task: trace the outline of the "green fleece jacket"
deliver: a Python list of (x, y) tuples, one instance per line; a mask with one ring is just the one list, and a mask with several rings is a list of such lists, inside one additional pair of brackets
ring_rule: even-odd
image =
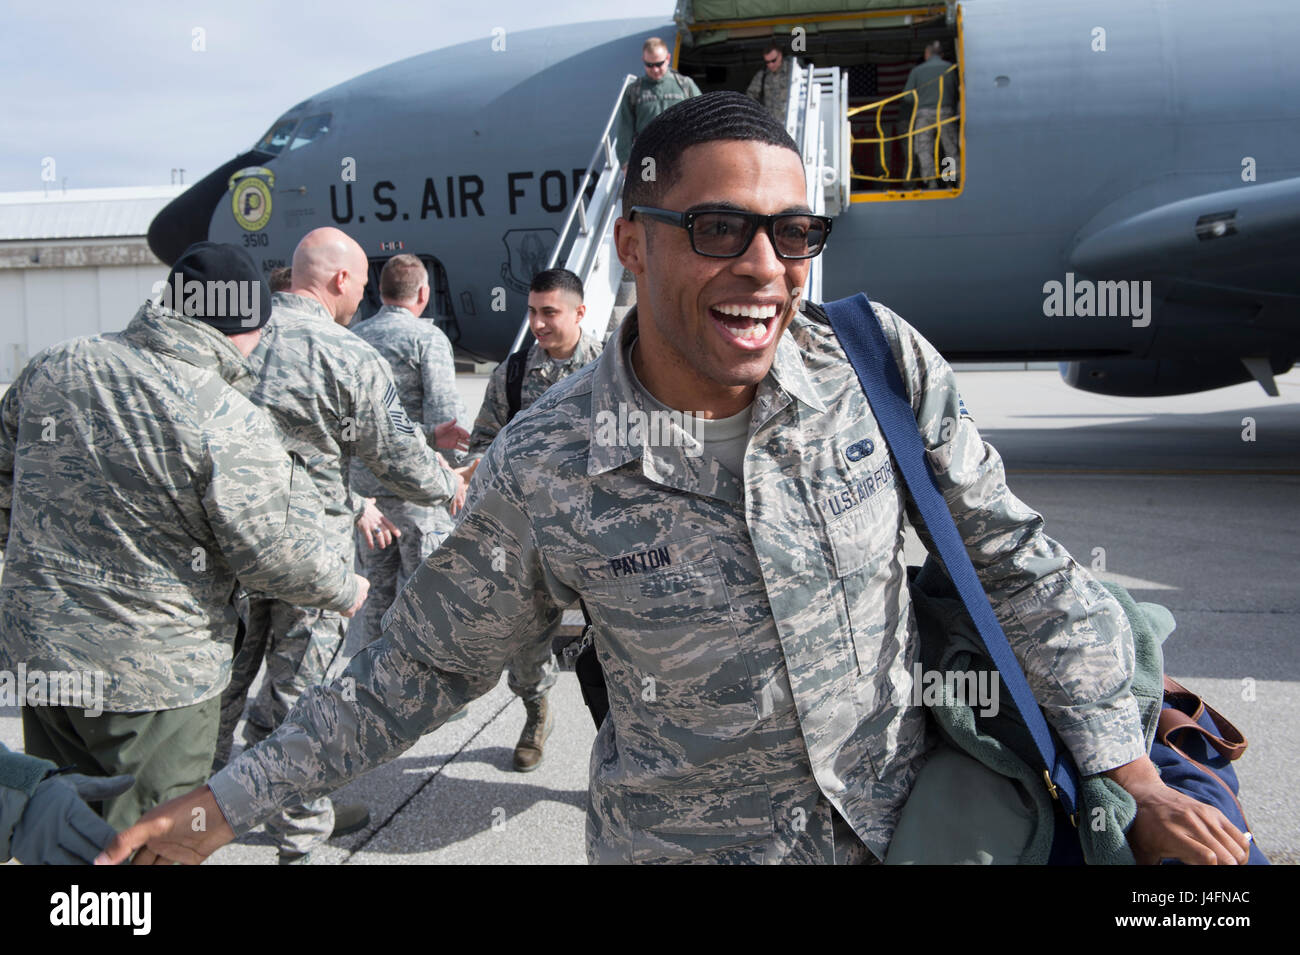
[[(927, 708), (944, 742), (934, 751), (916, 781), (885, 858), (888, 864), (1046, 864), (1055, 826), (1053, 806), (1040, 772), (1030, 768), (1038, 762), (1029, 732), (1007, 694), (1001, 693), (996, 715), (983, 716), (943, 688), (941, 704)], [(926, 672), (992, 671), (993, 665), (946, 574), (931, 561), (913, 579), (912, 596), (921, 635), (921, 665)], [(1101, 774), (1082, 778), (1077, 818), (1085, 860), (1090, 864), (1131, 864), (1135, 861), (1125, 835), (1137, 812), (1133, 798), (1121, 787)], [(1163, 662), (1161, 644), (1175, 626), (1171, 613), (1159, 604), (1137, 604), (1122, 586), (1106, 584), (1126, 613), (1133, 631), (1136, 667), (1131, 687), (1141, 712), (1148, 752), (1152, 744), (1163, 699)]]

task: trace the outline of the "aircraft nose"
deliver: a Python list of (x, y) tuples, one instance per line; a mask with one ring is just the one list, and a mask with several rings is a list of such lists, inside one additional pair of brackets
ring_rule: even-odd
[(213, 212), (227, 192), (229, 178), (232, 173), (247, 166), (260, 166), (275, 158), (273, 154), (257, 150), (250, 150), (226, 163), (200, 180), (163, 208), (151, 222), (147, 235), (148, 245), (155, 255), (170, 267), (191, 244), (207, 239)]

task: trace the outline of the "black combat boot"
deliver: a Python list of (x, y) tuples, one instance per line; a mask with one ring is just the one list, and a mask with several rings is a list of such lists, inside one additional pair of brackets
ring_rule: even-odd
[(520, 772), (530, 772), (539, 766), (543, 757), (543, 747), (553, 728), (553, 718), (544, 696), (534, 701), (525, 701), (527, 718), (522, 732), (514, 752), (514, 769)]

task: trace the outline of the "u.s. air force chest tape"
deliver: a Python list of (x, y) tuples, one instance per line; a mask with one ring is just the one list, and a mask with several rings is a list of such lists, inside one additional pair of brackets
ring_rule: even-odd
[(906, 610), (906, 599), (886, 599), (898, 575), (905, 574), (902, 555), (905, 514), (905, 493), (884, 440), (871, 417), (865, 417), (845, 427), (832, 441), (828, 464), (817, 477), (815, 503), (828, 555), (828, 569), (843, 603), (836, 610), (851, 641), (859, 675), (871, 678), (875, 697), (893, 692), (896, 681), (890, 671), (901, 658), (896, 638), (901, 616)]

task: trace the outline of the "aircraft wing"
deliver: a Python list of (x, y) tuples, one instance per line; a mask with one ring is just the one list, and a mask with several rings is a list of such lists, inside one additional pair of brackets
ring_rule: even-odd
[(1299, 177), (1200, 195), (1153, 208), (1107, 226), (1080, 241), (1070, 256), (1070, 267), (1084, 274), (1128, 279), (1161, 278), (1220, 290), (1272, 295), (1300, 295), (1300, 185)]

